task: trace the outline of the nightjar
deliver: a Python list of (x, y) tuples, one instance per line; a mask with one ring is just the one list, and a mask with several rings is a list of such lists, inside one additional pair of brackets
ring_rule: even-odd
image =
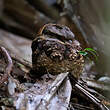
[(47, 24), (42, 27), (34, 40), (33, 39), (32, 46), (32, 74), (35, 76), (41, 76), (46, 73), (55, 74), (55, 75), (58, 74), (65, 72), (69, 72), (72, 73), (73, 76), (78, 79), (83, 68), (84, 61), (83, 56), (79, 54), (79, 52), (81, 49), (79, 42), (76, 40), (74, 35), (69, 28), (63, 25), (55, 24)]

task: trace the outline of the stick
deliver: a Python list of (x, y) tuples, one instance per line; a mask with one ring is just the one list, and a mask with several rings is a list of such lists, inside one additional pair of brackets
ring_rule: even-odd
[(12, 53), (11, 55), (12, 59), (22, 64), (30, 69), (32, 68), (32, 64), (28, 61), (22, 58), (23, 57), (16, 56), (16, 55)]
[(5, 70), (5, 73), (4, 74), (0, 80), (0, 88), (2, 86), (5, 81), (7, 81), (9, 76), (12, 71), (12, 69), (13, 65), (12, 60), (6, 49), (4, 47), (0, 47), (0, 49), (1, 55), (2, 53), (5, 58), (6, 63), (7, 61), (7, 66)]
[(81, 84), (77, 83), (76, 85), (75, 83), (75, 87), (79, 90), (86, 96), (95, 104), (102, 110), (109, 110), (105, 105), (101, 103), (101, 101), (94, 96), (85, 89), (83, 87)]

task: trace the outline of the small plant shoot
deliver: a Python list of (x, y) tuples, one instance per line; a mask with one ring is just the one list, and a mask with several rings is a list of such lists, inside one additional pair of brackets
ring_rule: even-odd
[(96, 51), (94, 49), (90, 48), (86, 48), (83, 50), (78, 52), (80, 53), (80, 54), (90, 59), (92, 58), (90, 56), (94, 57), (96, 62), (98, 59), (98, 55)]

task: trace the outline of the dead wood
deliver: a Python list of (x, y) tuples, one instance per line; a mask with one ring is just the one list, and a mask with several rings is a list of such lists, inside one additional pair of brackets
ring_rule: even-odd
[(12, 60), (6, 49), (4, 47), (0, 47), (0, 52), (3, 56), (4, 57), (7, 64), (7, 66), (5, 70), (5, 72), (0, 80), (0, 88), (2, 86), (5, 81), (7, 81), (9, 76), (12, 71), (12, 69), (13, 65)]

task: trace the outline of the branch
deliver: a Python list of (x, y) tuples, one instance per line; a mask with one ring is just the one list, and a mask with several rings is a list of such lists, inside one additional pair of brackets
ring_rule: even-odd
[(3, 54), (4, 57), (6, 62), (7, 62), (7, 68), (6, 66), (5, 72), (0, 80), (0, 88), (2, 86), (5, 81), (7, 81), (9, 76), (12, 71), (12, 69), (13, 65), (12, 60), (6, 49), (4, 47), (0, 47), (0, 51), (2, 55)]

